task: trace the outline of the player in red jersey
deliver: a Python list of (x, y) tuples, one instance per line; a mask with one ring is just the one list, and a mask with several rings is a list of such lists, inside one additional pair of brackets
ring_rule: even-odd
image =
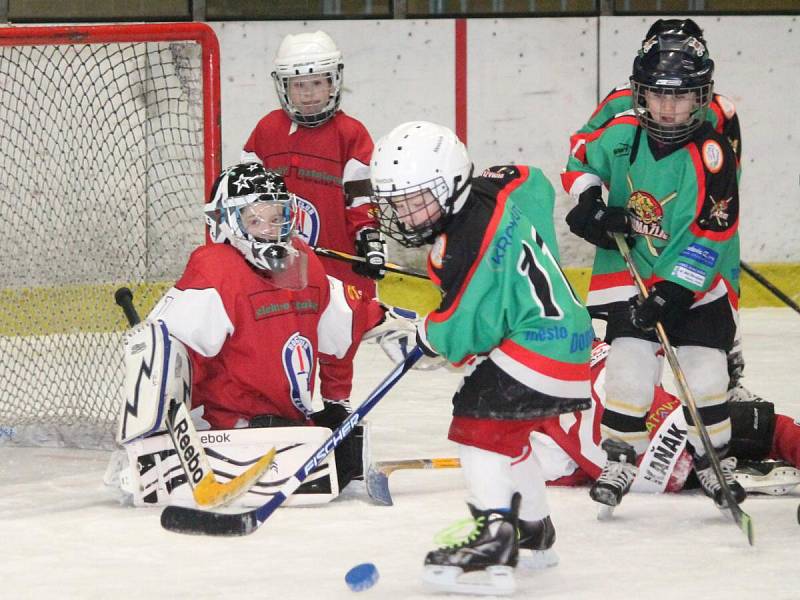
[[(205, 211), (212, 243), (194, 250), (181, 277), (152, 310), (147, 321), (163, 323), (173, 343), (184, 344), (192, 364), (192, 406), (204, 408), (203, 418), (214, 429), (271, 426), (315, 425), (335, 428), (348, 416), (343, 406), (333, 405), (312, 413), (312, 397), (318, 360), (323, 357), (352, 358), (362, 333), (383, 321), (385, 308), (376, 301), (364, 302), (348, 297), (341, 282), (327, 275), (315, 253), (294, 232), (298, 212), (295, 197), (288, 192), (282, 178), (257, 163), (242, 163), (226, 170), (218, 177)], [(336, 450), (341, 487), (361, 470), (361, 452), (353, 435)], [(345, 465), (340, 456), (350, 456)]]
[[(367, 262), (354, 267), (328, 258), (322, 259), (326, 272), (342, 281), (349, 299), (356, 302), (355, 311), (367, 310), (376, 290), (373, 280), (383, 277), (386, 258), (385, 245), (372, 210), (368, 167), (373, 145), (370, 135), (361, 123), (340, 110), (343, 68), (342, 55), (331, 38), (323, 31), (286, 36), (279, 47), (272, 76), (282, 108), (270, 112), (259, 121), (244, 146), (241, 160), (258, 162), (282, 175), (289, 190), (297, 196), (298, 211), (297, 232), (311, 247), (318, 246), (365, 257)], [(324, 401), (348, 404), (353, 372), (352, 357), (348, 355), (343, 358), (323, 357), (320, 361), (321, 392)]]

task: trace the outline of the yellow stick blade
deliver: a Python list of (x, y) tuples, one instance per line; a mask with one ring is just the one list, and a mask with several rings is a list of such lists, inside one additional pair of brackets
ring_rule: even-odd
[(216, 479), (213, 471), (209, 471), (193, 490), (193, 494), (196, 504), (202, 508), (214, 508), (229, 503), (250, 489), (262, 476), (268, 470), (274, 459), (277, 449), (273, 447), (270, 451), (263, 456), (243, 473), (225, 483), (219, 483)]

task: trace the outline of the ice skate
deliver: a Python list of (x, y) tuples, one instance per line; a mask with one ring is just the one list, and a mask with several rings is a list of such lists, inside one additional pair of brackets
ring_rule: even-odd
[[(441, 548), (428, 553), (422, 578), (424, 583), (435, 591), (477, 595), (511, 595), (515, 589), (513, 571), (518, 561), (517, 518), (519, 503), (519, 495), (515, 494), (510, 512), (500, 512), (493, 510), (482, 511), (468, 504), (473, 518), (460, 521), (437, 535), (437, 542), (442, 544)], [(462, 531), (465, 525), (472, 525), (473, 529), (462, 539), (456, 539), (457, 532)]]
[(519, 520), (518, 524), (519, 536), (519, 566), (528, 569), (542, 569), (558, 565), (559, 560), (558, 556), (553, 547), (555, 540), (555, 529), (551, 519), (548, 515), (545, 519), (534, 521)]
[(628, 492), (637, 473), (636, 458), (633, 447), (622, 441), (607, 439), (601, 445), (608, 458), (599, 478), (592, 486), (590, 490), (590, 498), (602, 505), (598, 510), (598, 519), (603, 520), (611, 517), (614, 508), (619, 505), (624, 495)]
[[(727, 508), (728, 504), (716, 475), (711, 467), (708, 457), (704, 455), (700, 457), (694, 457), (695, 464), (694, 469), (703, 490), (705, 494), (713, 499), (718, 508), (723, 509)], [(721, 470), (727, 484), (737, 504), (742, 503), (746, 498), (746, 492), (740, 483), (735, 480), (734, 472), (738, 460), (734, 457), (728, 457), (720, 460)]]
[(744, 489), (748, 493), (757, 493), (773, 495), (783, 495), (788, 493), (800, 484), (800, 471), (785, 461), (764, 460), (766, 461), (743, 461), (739, 463), (734, 471), (734, 478)]

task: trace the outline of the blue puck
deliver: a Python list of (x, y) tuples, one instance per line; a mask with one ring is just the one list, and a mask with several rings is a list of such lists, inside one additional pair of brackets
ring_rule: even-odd
[(345, 581), (348, 587), (353, 591), (360, 592), (370, 588), (379, 580), (379, 574), (376, 566), (372, 563), (362, 563), (351, 568), (345, 576)]

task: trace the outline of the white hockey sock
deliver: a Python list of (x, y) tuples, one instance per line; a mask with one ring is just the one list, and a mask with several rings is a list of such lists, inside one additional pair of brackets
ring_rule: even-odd
[(517, 490), (521, 493), (522, 497), (519, 514), (520, 519), (530, 521), (536, 521), (546, 518), (550, 513), (550, 508), (547, 500), (545, 482), (541, 466), (537, 457), (528, 449), (526, 454), (512, 460), (511, 471), (511, 476)]
[(459, 454), (463, 474), (467, 488), (471, 495), (468, 501), (480, 510), (497, 509), (509, 509), (512, 495), (516, 491), (511, 475), (511, 459), (507, 456), (470, 446), (458, 444)]

